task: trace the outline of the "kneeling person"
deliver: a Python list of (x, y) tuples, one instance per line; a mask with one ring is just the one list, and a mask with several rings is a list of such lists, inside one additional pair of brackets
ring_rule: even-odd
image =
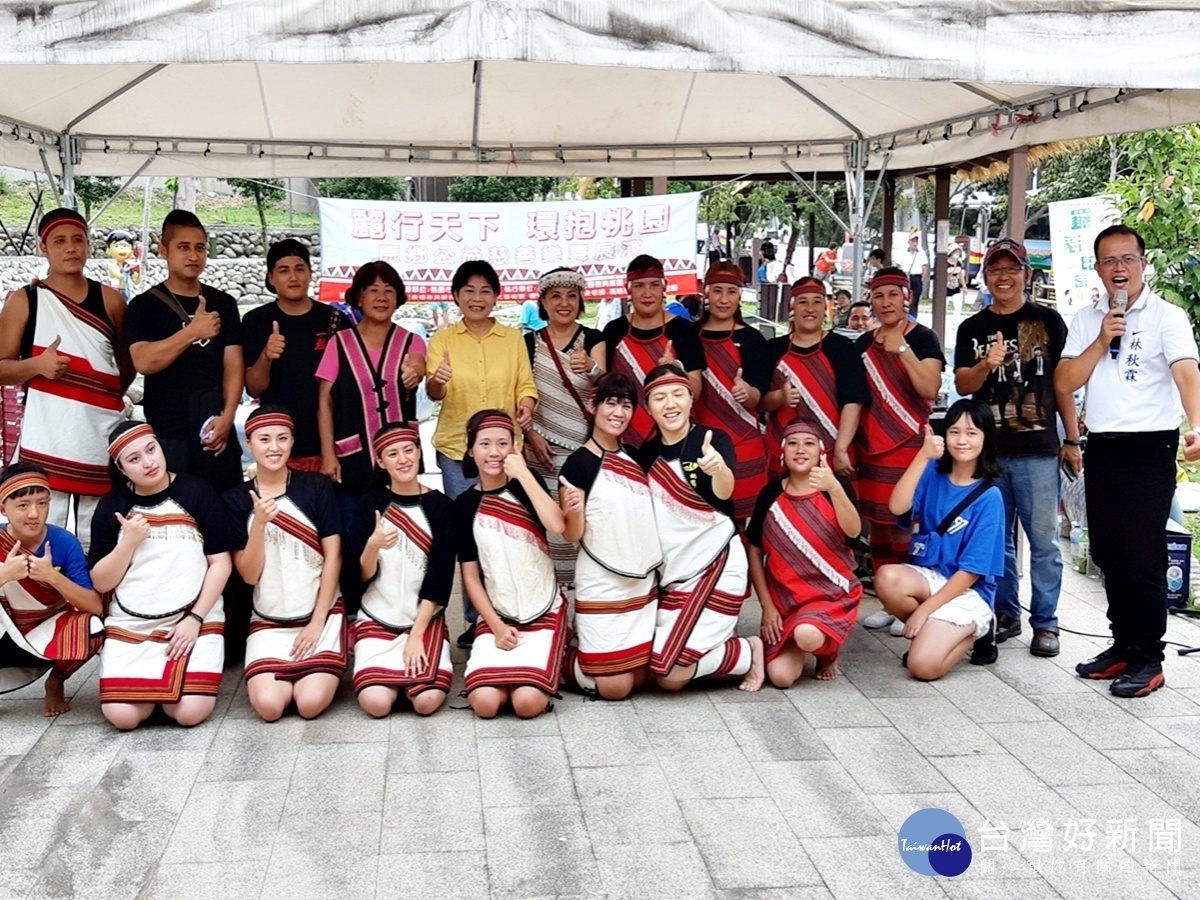
[(957, 401), (948, 410), (946, 439), (935, 436), (927, 423), (923, 445), (896, 485), (889, 502), (889, 510), (900, 519), (910, 517), (917, 523), (912, 542), (912, 563), (882, 566), (876, 578), (877, 595), (887, 611), (905, 623), (904, 636), (913, 641), (904, 661), (910, 673), (919, 680), (934, 680), (947, 674), (975, 642), (980, 642), (971, 662), (983, 664), (995, 661), (995, 649), (989, 633), (993, 625), (997, 580), (1004, 570), (1004, 513), (1001, 492), (990, 483), (999, 470), (996, 461), (994, 417), (988, 404), (968, 398)]
[(784, 428), (782, 455), (788, 478), (768, 484), (760, 494), (747, 531), (750, 577), (762, 609), (762, 637), (766, 647), (766, 673), (773, 686), (786, 689), (800, 679), (808, 653), (817, 659), (816, 677), (819, 681), (836, 679), (838, 653), (857, 617), (863, 588), (854, 573), (855, 558), (847, 541), (856, 539), (861, 531), (861, 518), (831, 469), (825, 464), (821, 429), (813, 420), (797, 419)]
[(331, 482), (320, 473), (289, 470), (294, 431), (293, 420), (281, 407), (261, 406), (246, 419), (245, 434), (257, 467), (256, 477), (222, 495), (232, 521), (235, 566), (247, 585), (253, 586), (250, 631), (246, 646), (245, 674), (250, 704), (266, 722), (277, 721), (292, 702), (303, 719), (315, 718), (330, 705), (348, 665), (346, 617), (337, 584), (341, 563), (341, 518)]
[(454, 506), (444, 493), (424, 487), (418, 480), (421, 461), (421, 441), (415, 424), (391, 423), (383, 426), (372, 439), (376, 465), (386, 473), (390, 484), (367, 493), (358, 503), (357, 517), (348, 537), (348, 557), (358, 561), (358, 573), (363, 585), (360, 613), (355, 625), (354, 685), (361, 708), (374, 717), (390, 714), (402, 688), (416, 713), (428, 716), (441, 708), (451, 686), (453, 674), (445, 610), (452, 589), (455, 560)]
[(115, 488), (100, 501), (93, 522), (89, 561), (93, 583), (98, 591), (113, 594), (105, 621), (106, 639), (100, 655), (100, 697), (103, 715), (119, 730), (135, 729), (161, 704), (165, 713), (183, 726), (195, 726), (212, 714), (224, 664), (224, 609), (222, 591), (232, 569), (228, 516), (219, 498), (200, 477), (170, 472), (153, 428), (143, 422), (129, 421), (114, 428), (109, 448)]
[(47, 524), (52, 489), (46, 472), (34, 464), (17, 462), (0, 473), (0, 509), (8, 523), (0, 529), (0, 693), (17, 690), (37, 680), (49, 670), (45, 693), (44, 714), (49, 718), (71, 710), (65, 695), (64, 681), (99, 651), (103, 638), (103, 603), (91, 580), (79, 540), (64, 528)]
[(469, 478), (479, 475), (479, 483), (463, 492), (455, 501), (456, 535), (464, 591), (480, 617), (465, 674), (465, 686), (472, 709), (482, 718), (493, 718), (508, 701), (519, 718), (533, 718), (548, 709), (551, 696), (557, 691), (566, 633), (566, 603), (556, 579), (545, 533), (561, 534), (565, 526), (564, 515), (515, 448), (513, 420), (503, 411), (491, 409), (476, 412), (467, 423), (467, 451), (462, 472)]

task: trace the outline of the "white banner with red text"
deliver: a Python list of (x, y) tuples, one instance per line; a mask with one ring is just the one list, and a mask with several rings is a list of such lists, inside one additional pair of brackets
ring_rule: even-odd
[(554, 201), (521, 203), (428, 203), (334, 199), (319, 199), (321, 250), (320, 299), (329, 303), (341, 299), (359, 265), (375, 260), (386, 260), (399, 272), (411, 301), (449, 300), (452, 273), (464, 261), (479, 259), (490, 261), (500, 275), (502, 300), (536, 299), (539, 275), (564, 265), (581, 271), (587, 280), (586, 300), (626, 296), (625, 269), (638, 254), (649, 254), (663, 260), (669, 295), (697, 293), (697, 227), (700, 193), (684, 193), (605, 200)]

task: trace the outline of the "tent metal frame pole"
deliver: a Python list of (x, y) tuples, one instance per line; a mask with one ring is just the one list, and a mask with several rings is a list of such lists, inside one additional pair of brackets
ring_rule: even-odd
[(851, 212), (852, 264), (852, 297), (856, 300), (860, 298), (862, 289), (863, 237), (866, 214), (866, 170), (869, 153), (868, 143), (864, 139), (847, 144), (847, 162), (846, 179)]
[(43, 166), (44, 172), (46, 176), (57, 207), (63, 206), (63, 201), (54, 177), (45, 148), (39, 148), (38, 152)]
[(787, 160), (781, 160), (782, 164), (787, 171), (791, 174), (794, 179), (824, 210), (840, 227), (847, 231), (851, 230), (846, 223), (826, 202), (791, 166)]
[(78, 153), (77, 145), (70, 134), (64, 133), (59, 149), (59, 156), (62, 170), (61, 181), (61, 198), (63, 206), (73, 209), (77, 209), (78, 203), (75, 191), (75, 166)]
[(121, 186), (112, 196), (108, 198), (100, 208), (91, 218), (88, 223), (90, 228), (103, 214), (131, 185), (154, 161), (154, 156), (150, 155), (138, 168)]
[(134, 88), (167, 67), (167, 64), (158, 64), (115, 90), (70, 120), (63, 129), (64, 134), (69, 133), (77, 124)]

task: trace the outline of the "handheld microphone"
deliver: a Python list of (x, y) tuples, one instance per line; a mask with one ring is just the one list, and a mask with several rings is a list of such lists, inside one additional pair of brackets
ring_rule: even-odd
[[(1110, 310), (1114, 312), (1118, 312), (1123, 315), (1128, 305), (1128, 294), (1126, 290), (1120, 289), (1115, 291), (1110, 300)], [(1110, 355), (1112, 360), (1117, 360), (1120, 353), (1121, 338), (1119, 335), (1112, 338), (1110, 344)]]

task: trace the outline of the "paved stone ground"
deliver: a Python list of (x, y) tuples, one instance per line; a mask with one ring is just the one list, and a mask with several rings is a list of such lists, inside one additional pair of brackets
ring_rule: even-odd
[[(401, 713), (384, 722), (366, 719), (347, 690), (320, 720), (261, 724), (250, 710), (236, 670), (228, 670), (214, 717), (192, 731), (156, 724), (123, 736), (99, 716), (95, 665), (73, 678), (75, 710), (54, 722), (40, 716), (40, 688), (0, 699), (0, 898), (299, 900), (310, 898), (492, 897), (815, 898), (1143, 898), (1196, 897), (1200, 877), (1200, 658), (1170, 655), (1166, 687), (1147, 700), (1117, 701), (1102, 684), (1079, 680), (1070, 667), (1102, 644), (1064, 633), (1061, 657), (1035, 660), (1022, 639), (1006, 644), (993, 668), (962, 666), (937, 685), (909, 681), (897, 663), (906, 641), (857, 628), (845, 651), (839, 680), (747, 695), (730, 686), (610, 704), (568, 695), (540, 720), (475, 721), (468, 711), (447, 708), (428, 720)], [(977, 854), (969, 872), (954, 880), (921, 877), (907, 870), (895, 851), (898, 827), (909, 814), (930, 805), (959, 817)], [(1104, 631), (1099, 584), (1069, 572), (1060, 612), (1067, 628)], [(1108, 846), (1107, 821), (1129, 819), (1136, 843), (1123, 851)], [(1021, 837), (1022, 823), (1040, 818), (1053, 824), (1051, 853), (1038, 853), (1038, 834)], [(1063, 849), (1070, 824), (1097, 833), (1091, 851)], [(1149, 853), (1152, 827), (1161, 840), (1177, 822), (1181, 850)], [(1172, 619), (1170, 638), (1200, 644), (1200, 626)], [(1006, 850), (979, 834), (985, 820), (1011, 828)], [(744, 633), (757, 627), (757, 605), (750, 602), (743, 618)]]

